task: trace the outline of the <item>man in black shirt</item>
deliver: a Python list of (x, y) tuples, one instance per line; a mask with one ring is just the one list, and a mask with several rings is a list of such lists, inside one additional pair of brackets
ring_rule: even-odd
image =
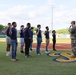
[(11, 39), (12, 51), (12, 61), (18, 61), (17, 56), (17, 31), (16, 26), (17, 28), (17, 23), (16, 22), (12, 22), (12, 26), (13, 26), (10, 30)]
[(6, 41), (7, 45), (6, 50), (6, 56), (10, 56), (11, 55), (10, 52), (11, 41), (11, 37), (9, 33), (10, 33), (10, 30), (12, 26), (11, 23), (8, 23), (8, 28), (6, 30)]
[(20, 36), (20, 45), (21, 43), (20, 52), (23, 53), (24, 53), (23, 49), (24, 45), (24, 25), (21, 25)]
[(46, 29), (45, 33), (44, 33), (46, 41), (46, 49), (45, 53), (49, 53), (48, 49), (49, 41), (50, 41), (49, 38), (50, 40), (49, 33), (49, 27), (47, 25)]
[(31, 29), (30, 31), (31, 24), (29, 23), (27, 23), (27, 27), (26, 27), (24, 32), (25, 38), (24, 36), (25, 44), (25, 57), (29, 57), (30, 55), (29, 56), (29, 51), (31, 40)]
[(54, 30), (53, 29), (52, 34), (53, 40), (52, 38), (53, 44), (53, 50), (56, 51), (55, 47), (56, 43), (56, 31)]
[(37, 36), (37, 48), (36, 48), (38, 56), (39, 55), (41, 55), (40, 50), (40, 48), (42, 40), (42, 33), (40, 29), (41, 29), (41, 25), (37, 25), (37, 29), (38, 28), (36, 32)]

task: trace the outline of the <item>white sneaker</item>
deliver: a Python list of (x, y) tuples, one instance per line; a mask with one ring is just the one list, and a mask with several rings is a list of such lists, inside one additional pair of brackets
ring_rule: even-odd
[(8, 52), (8, 55), (11, 56), (11, 54), (12, 53)]
[(10, 52), (6, 52), (6, 56), (10, 56), (11, 55)]
[(40, 55), (42, 54), (38, 54), (36, 55)]
[(50, 53), (48, 52), (50, 51), (45, 51), (46, 54)]
[(11, 59), (11, 61), (16, 62), (18, 60), (14, 59)]

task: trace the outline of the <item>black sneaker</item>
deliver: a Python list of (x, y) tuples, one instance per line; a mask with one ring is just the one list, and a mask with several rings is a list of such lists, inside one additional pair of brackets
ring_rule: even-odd
[(24, 51), (20, 51), (20, 53), (24, 53)]
[(30, 56), (29, 55), (25, 55), (25, 58), (29, 58)]
[(31, 57), (33, 56), (29, 55), (27, 56)]
[(55, 49), (53, 49), (53, 51), (58, 51)]
[(32, 51), (32, 49), (29, 50)]

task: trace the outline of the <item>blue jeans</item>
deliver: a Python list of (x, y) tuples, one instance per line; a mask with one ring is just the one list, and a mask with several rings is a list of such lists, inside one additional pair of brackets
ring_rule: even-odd
[(16, 59), (16, 55), (17, 49), (17, 41), (15, 40), (11, 40), (12, 50), (12, 59)]
[(42, 40), (42, 38), (37, 38), (37, 46), (36, 50), (37, 54), (40, 54), (40, 48)]

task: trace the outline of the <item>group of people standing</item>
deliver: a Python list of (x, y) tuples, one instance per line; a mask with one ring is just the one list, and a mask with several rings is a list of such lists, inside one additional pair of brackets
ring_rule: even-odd
[[(32, 52), (33, 48), (32, 50), (33, 38), (33, 33), (34, 35), (33, 30), (33, 26), (32, 28), (30, 23), (27, 23), (26, 27), (24, 29), (24, 25), (21, 25), (21, 28), (19, 33), (20, 35), (20, 46), (21, 44), (20, 49), (20, 53), (25, 53), (25, 57), (28, 57), (26, 58), (30, 57), (29, 50), (31, 50)], [(6, 56), (10, 56), (11, 52), (10, 54), (10, 48), (12, 45), (12, 56), (11, 54), (12, 58), (11, 60), (14, 61), (18, 61), (17, 56), (16, 52), (17, 54), (17, 44), (18, 46), (17, 37), (17, 31), (16, 26), (17, 28), (17, 23), (16, 22), (12, 22), (12, 24), (10, 23), (8, 23), (8, 28), (7, 26), (6, 33), (7, 37), (6, 38), (7, 45), (6, 52), (7, 50), (6, 55)], [(41, 25), (39, 24), (38, 23), (36, 32), (37, 38), (37, 42), (36, 53), (39, 55), (41, 55), (40, 49), (42, 40), (42, 36)], [(48, 49), (49, 41), (50, 43), (50, 38), (49, 33), (50, 35), (49, 28), (50, 27), (46, 26), (46, 31), (44, 33), (46, 40), (46, 48), (45, 53), (49, 53)], [(54, 29), (52, 32), (53, 40), (52, 38), (53, 44), (53, 50), (56, 51), (55, 47), (56, 41), (56, 32)], [(24, 49), (24, 45), (25, 47), (25, 52)]]

